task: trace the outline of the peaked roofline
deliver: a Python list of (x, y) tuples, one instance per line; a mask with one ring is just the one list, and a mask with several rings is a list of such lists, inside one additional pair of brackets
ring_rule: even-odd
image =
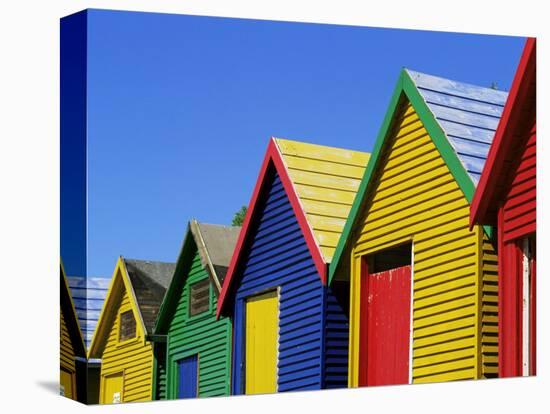
[(168, 313), (177, 281), (176, 275), (178, 274), (183, 263), (183, 257), (189, 248), (191, 241), (195, 243), (193, 235), (190, 228), (191, 221), (188, 221), (187, 228), (185, 235), (176, 263), (176, 264), (172, 278), (159, 309), (153, 332), (155, 335), (159, 334), (163, 331), (165, 323), (164, 322), (167, 318), (166, 314)]
[(147, 332), (145, 324), (137, 303), (136, 295), (129, 277), (124, 258), (119, 256), (101, 311), (90, 345), (87, 355), (88, 359), (93, 358), (99, 358), (96, 353), (103, 338), (102, 333), (105, 328), (104, 326), (106, 322), (108, 309), (112, 306), (112, 302), (114, 299), (114, 291), (116, 282), (120, 273), (123, 285), (130, 297), (130, 301), (136, 322), (145, 338)]
[[(68, 315), (63, 314), (65, 318), (70, 318), (70, 320), (65, 322), (73, 325), (73, 329), (69, 332), (74, 347), (76, 345), (79, 349), (75, 351), (76, 356), (86, 356), (87, 351), (85, 342), (83, 337), (71, 292), (69, 287), (67, 278), (62, 260), (60, 262), (61, 284), (60, 298), (61, 312), (63, 307), (68, 308)], [(64, 297), (68, 302), (64, 302)]]
[(218, 294), (221, 290), (221, 287), (218, 276), (203, 238), (199, 224), (196, 219), (192, 219), (189, 223), (189, 229), (194, 237), (195, 243), (197, 247), (199, 255), (203, 263), (201, 264), (206, 265), (210, 277), (218, 292)]
[(505, 161), (513, 148), (515, 130), (521, 122), (523, 118), (524, 105), (529, 96), (532, 83), (536, 81), (536, 38), (527, 38), (524, 48), (501, 119), (496, 130), (494, 139), (492, 144), (471, 204), (470, 217), (470, 229), (476, 224), (487, 224), (491, 221), (487, 216), (489, 207), (494, 204), (497, 193), (497, 184), (505, 167)]
[[(404, 100), (408, 99), (446, 164), (455, 180), (469, 203), (471, 202), (475, 189), (475, 185), (462, 164), (443, 130), (425, 101), (405, 68), (402, 68), (392, 95), (372, 152), (350, 212), (329, 267), (329, 285), (333, 279), (349, 240), (356, 221), (360, 215), (361, 208), (363, 207), (371, 179), (381, 160), (384, 144), (392, 129), (394, 116)], [(485, 232), (490, 236), (492, 232), (490, 227), (485, 227)]]
[[(196, 219), (191, 219), (188, 223), (183, 243), (178, 256), (173, 276), (160, 307), (153, 331), (156, 334), (163, 334), (168, 316), (167, 316), (172, 308), (176, 286), (181, 281), (183, 284), (184, 280), (175, 277), (180, 272), (183, 265), (184, 257), (190, 247), (193, 241), (201, 258), (201, 264), (205, 266), (202, 260), (206, 261), (207, 272), (212, 283), (220, 293), (221, 288), (215, 268), (209, 256), (208, 251), (201, 234), (199, 224)], [(200, 251), (202, 247), (203, 252)]]
[(216, 317), (219, 318), (227, 298), (238, 265), (243, 252), (244, 243), (246, 242), (252, 219), (255, 215), (259, 199), (261, 194), (265, 188), (265, 180), (270, 168), (274, 168), (280, 178), (299, 225), (301, 229), (323, 285), (327, 283), (328, 266), (324, 259), (322, 254), (297, 193), (288, 173), (287, 169), (274, 137), (271, 137), (254, 189), (236, 245), (229, 266), (218, 301), (216, 313)]

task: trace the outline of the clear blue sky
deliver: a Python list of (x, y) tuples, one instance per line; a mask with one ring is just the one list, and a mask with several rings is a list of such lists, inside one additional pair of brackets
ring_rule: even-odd
[[(370, 28), (93, 10), (89, 13), (88, 30), (88, 275), (111, 277), (118, 256), (175, 262), (190, 217), (210, 223), (229, 224), (235, 211), (248, 203), (269, 138), (275, 136), (365, 151), (371, 150), (400, 70), (403, 66), (419, 71), (485, 86), (495, 81), (499, 88), (508, 90), (524, 44), (524, 38)], [(64, 261), (70, 275), (70, 262)]]

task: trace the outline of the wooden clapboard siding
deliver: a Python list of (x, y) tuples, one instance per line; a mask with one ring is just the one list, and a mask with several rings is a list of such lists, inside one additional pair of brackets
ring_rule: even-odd
[(291, 180), (292, 181), (316, 240), (326, 262), (330, 262), (358, 188), (370, 155), (366, 153), (281, 139), (275, 139)]
[(177, 275), (185, 282), (178, 292), (178, 299), (174, 314), (170, 321), (168, 329), (167, 370), (167, 398), (177, 398), (177, 386), (178, 382), (177, 363), (180, 359), (198, 354), (199, 372), (199, 386), (198, 393), (199, 397), (205, 397), (229, 395), (230, 389), (230, 360), (231, 325), (229, 318), (223, 317), (216, 321), (215, 312), (217, 304), (217, 294), (215, 286), (210, 282), (209, 289), (209, 308), (204, 312), (190, 317), (190, 286), (198, 282), (209, 281), (209, 275), (201, 262), (197, 247), (193, 242), (194, 253), (192, 257), (191, 264), (187, 266), (183, 275)]
[(347, 384), (347, 315), (341, 300), (333, 291), (323, 286), (308, 247), (280, 178), (274, 170), (268, 172), (264, 186), (264, 193), (258, 205), (241, 264), (238, 272), (239, 280), (235, 297), (233, 372), (233, 392), (240, 395), (245, 389), (244, 345), (245, 341), (244, 307), (247, 298), (278, 287), (280, 293), (278, 354), (277, 371), (277, 392), (343, 387)]
[(234, 331), (233, 393), (238, 394), (244, 393), (244, 343), (245, 339), (244, 310), (246, 298), (274, 288), (280, 287), (279, 339), (278, 358), (278, 391), (320, 389), (322, 384), (323, 312), (323, 288), (317, 271), (279, 176), (273, 173), (266, 184), (265, 199), (255, 208), (259, 209), (239, 274), (240, 278), (236, 293), (235, 306)]
[(126, 288), (122, 288), (119, 297), (111, 310), (111, 317), (112, 321), (106, 337), (106, 341), (102, 355), (101, 376), (103, 376), (119, 372), (123, 372), (123, 402), (127, 402), (148, 401), (152, 399), (152, 388), (153, 354), (152, 344), (143, 337), (143, 333), (141, 329), (137, 329), (137, 334), (136, 338), (120, 343), (118, 339), (119, 329), (118, 313), (133, 309), (132, 306), (130, 296)]
[(482, 265), (481, 314), (481, 356), (482, 360), (481, 375), (485, 378), (493, 378), (498, 377), (498, 317), (498, 258), (494, 242), (490, 241), (485, 234), (483, 236), (481, 258), (482, 256)]
[(162, 400), (166, 399), (167, 391), (166, 359), (166, 343), (159, 343), (154, 343), (154, 362), (155, 366), (154, 379), (154, 400)]
[(348, 375), (347, 371), (348, 357), (349, 327), (348, 321), (349, 319), (348, 313), (349, 309), (349, 284), (336, 282), (330, 287), (326, 287), (325, 322), (324, 374), (325, 388), (343, 388), (347, 387)]
[(519, 155), (517, 163), (513, 172), (508, 172), (512, 178), (506, 195), (503, 204), (503, 234), (504, 242), (519, 238), (528, 234), (536, 231), (536, 126), (533, 121), (531, 128), (524, 134), (528, 137), (518, 141), (514, 152)]
[(285, 391), (345, 387), (347, 380), (347, 345), (348, 335), (347, 290), (339, 296), (325, 286), (328, 266), (349, 212), (370, 154), (273, 138), (270, 142), (229, 268), (220, 296), (217, 313), (232, 312), (234, 323), (234, 341), (232, 373), (233, 393), (240, 394), (245, 391), (244, 330), (246, 298), (269, 290), (278, 289), (280, 296), (278, 374), (278, 391)]
[(75, 372), (75, 353), (69, 333), (67, 325), (65, 321), (63, 310), (61, 308), (60, 313), (60, 363), (61, 367), (73, 373)]
[(350, 344), (350, 374), (356, 378), (358, 361), (359, 301), (360, 260), (363, 255), (406, 241), (414, 241), (413, 275), (413, 382), (428, 382), (478, 378), (479, 361), (478, 357), (480, 297), (480, 227), (469, 230), (469, 204), (464, 194), (412, 106), (407, 100), (403, 100), (400, 109), (394, 116), (394, 128), (384, 144), (385, 151), (369, 186), (369, 195), (355, 231), (356, 236), (352, 248), (352, 311), (350, 324), (353, 337)]

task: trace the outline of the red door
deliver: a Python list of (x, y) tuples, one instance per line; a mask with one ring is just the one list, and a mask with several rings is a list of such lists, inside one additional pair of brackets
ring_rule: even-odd
[(405, 266), (377, 273), (369, 274), (365, 264), (362, 274), (362, 286), (360, 355), (359, 359), (360, 367), (359, 381), (361, 386), (376, 385), (405, 384), (409, 382), (409, 360), (411, 309), (411, 266)]

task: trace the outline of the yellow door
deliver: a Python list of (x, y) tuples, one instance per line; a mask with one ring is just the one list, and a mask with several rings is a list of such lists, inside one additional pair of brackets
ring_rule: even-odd
[(246, 359), (245, 363), (246, 369), (245, 390), (247, 394), (273, 393), (277, 391), (277, 362), (278, 340), (278, 298), (277, 291), (271, 292), (248, 298), (246, 304)]
[(60, 375), (60, 394), (68, 398), (75, 399), (74, 384), (74, 374), (67, 371), (61, 368)]
[(121, 403), (123, 400), (123, 373), (117, 373), (112, 375), (104, 376), (103, 379), (102, 400), (101, 403), (106, 404)]

